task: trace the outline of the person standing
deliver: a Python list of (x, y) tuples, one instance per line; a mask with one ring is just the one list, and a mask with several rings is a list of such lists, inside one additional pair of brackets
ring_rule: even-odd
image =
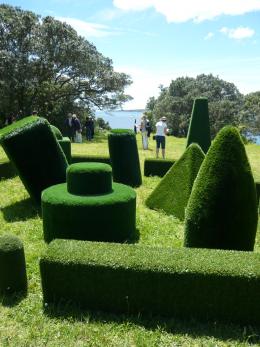
[(82, 141), (81, 129), (81, 125), (80, 121), (77, 117), (76, 114), (73, 114), (72, 117), (72, 126), (75, 132), (75, 136), (74, 141), (77, 143), (81, 143)]
[(87, 141), (91, 141), (92, 137), (92, 122), (90, 118), (91, 117), (86, 117), (85, 127), (86, 129), (86, 137)]
[(136, 120), (135, 118), (134, 125), (134, 131), (136, 135), (137, 133), (137, 127)]
[(69, 113), (65, 121), (66, 135), (69, 137), (71, 141), (74, 141), (75, 132), (74, 131), (72, 121), (72, 115), (73, 114)]
[(142, 137), (142, 139), (143, 149), (146, 150), (148, 149), (148, 145), (147, 128), (147, 119), (145, 115), (143, 115), (141, 119), (140, 129)]
[(156, 158), (160, 157), (159, 156), (159, 150), (161, 146), (162, 152), (162, 156), (164, 160), (165, 158), (165, 152), (166, 138), (167, 130), (166, 117), (163, 116), (156, 124)]
[(147, 135), (148, 139), (150, 136), (151, 132), (152, 128), (151, 130), (151, 125), (149, 119), (147, 119), (146, 125)]

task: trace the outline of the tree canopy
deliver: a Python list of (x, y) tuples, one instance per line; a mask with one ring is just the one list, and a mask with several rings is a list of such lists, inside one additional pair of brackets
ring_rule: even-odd
[(124, 93), (124, 88), (132, 82), (128, 75), (114, 71), (112, 60), (104, 56), (97, 51), (96, 47), (84, 38), (78, 35), (76, 31), (69, 25), (61, 22), (49, 16), (43, 18), (29, 11), (7, 5), (0, 5), (0, 113), (1, 119), (11, 113), (25, 115), (29, 115), (35, 108), (40, 115), (47, 117), (49, 121), (74, 110), (87, 110), (95, 106), (99, 108), (115, 108), (132, 98)]
[(154, 122), (162, 116), (167, 116), (167, 124), (173, 135), (182, 137), (187, 135), (191, 114), (194, 99), (198, 97), (204, 97), (208, 98), (209, 106), (209, 111), (211, 134), (213, 138), (222, 127), (228, 124), (243, 127), (243, 131), (249, 131), (255, 133), (260, 133), (260, 92), (253, 93), (243, 96), (235, 85), (212, 75), (200, 74), (196, 78), (188, 77), (180, 77), (172, 81), (168, 87), (160, 86), (160, 93), (158, 98), (152, 97), (148, 100), (146, 107), (146, 112)]

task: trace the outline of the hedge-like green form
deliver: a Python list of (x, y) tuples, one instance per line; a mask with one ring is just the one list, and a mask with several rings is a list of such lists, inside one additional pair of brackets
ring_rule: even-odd
[(142, 181), (138, 151), (135, 133), (131, 130), (127, 129), (113, 129), (108, 136), (108, 142), (109, 150), (113, 173), (113, 180), (116, 182), (122, 183), (133, 187), (137, 187), (141, 185)]
[(236, 128), (228, 126), (222, 129), (218, 134), (210, 148), (198, 174), (186, 209), (185, 230), (185, 238), (184, 245), (188, 247), (216, 248), (221, 249), (230, 249), (251, 251), (254, 247), (258, 216), (257, 213), (256, 190), (250, 166), (242, 140)]
[(36, 203), (40, 204), (42, 190), (57, 183), (65, 182), (66, 176), (67, 161), (64, 154), (55, 137), (47, 120), (35, 116), (31, 116), (16, 122), (0, 130), (0, 142), (10, 160), (15, 166), (22, 181), (30, 195), (34, 199)]
[(197, 143), (202, 149), (206, 154), (211, 144), (210, 130), (209, 117), (208, 106), (208, 102), (207, 98), (198, 98), (194, 100), (192, 113), (188, 132), (187, 141), (187, 147), (192, 143)]
[(174, 160), (157, 159), (151, 158), (145, 158), (144, 165), (144, 176), (157, 176), (162, 177), (165, 175), (175, 162)]
[(0, 236), (0, 294), (7, 294), (17, 292), (27, 292), (27, 283), (26, 268), (24, 250), (23, 245), (19, 238), (14, 235), (7, 234)]
[(58, 140), (62, 140), (63, 138), (63, 136), (60, 130), (56, 127), (52, 125), (50, 125), (52, 131), (57, 139)]
[(68, 163), (70, 164), (71, 162), (71, 142), (69, 138), (68, 137), (64, 137), (60, 140), (58, 140), (58, 142), (60, 145), (66, 157)]
[(185, 210), (190, 196), (194, 181), (197, 175), (205, 156), (201, 149), (197, 144), (194, 143), (189, 146), (181, 157), (171, 168), (162, 179), (147, 199), (145, 204), (152, 209), (162, 210), (168, 214), (173, 215), (182, 220), (185, 218)]
[(87, 165), (84, 163), (76, 163), (69, 166), (67, 170), (67, 189), (69, 193), (79, 195), (89, 195), (106, 194), (112, 192), (112, 169), (110, 165), (102, 163), (88, 163)]
[(105, 163), (111, 165), (111, 162), (110, 157), (106, 156), (88, 155), (77, 155), (73, 154), (71, 159), (71, 163), (86, 162), (98, 162)]
[(98, 243), (70, 240), (54, 240), (49, 246), (46, 253), (40, 260), (40, 266), (42, 282), (43, 298), (45, 303), (57, 303), (61, 300), (74, 301), (86, 308), (113, 312), (136, 313), (148, 313), (186, 318), (193, 317), (205, 320), (212, 319), (243, 323), (260, 323), (260, 253), (197, 249), (180, 249), (162, 248), (121, 244)]
[(0, 179), (11, 178), (15, 177), (17, 174), (17, 172), (14, 165), (13, 166), (12, 162), (7, 159), (2, 159), (4, 160), (0, 160)]
[(78, 163), (71, 165), (68, 169), (68, 184), (61, 184), (50, 187), (43, 191), (42, 196), (42, 212), (44, 236), (45, 241), (48, 242), (55, 238), (61, 238), (115, 242), (123, 242), (131, 238), (135, 235), (136, 207), (136, 193), (131, 187), (116, 183), (112, 183), (111, 169), (107, 164), (99, 163)]
[(259, 206), (260, 194), (260, 182), (255, 182), (256, 189), (257, 199), (257, 206)]

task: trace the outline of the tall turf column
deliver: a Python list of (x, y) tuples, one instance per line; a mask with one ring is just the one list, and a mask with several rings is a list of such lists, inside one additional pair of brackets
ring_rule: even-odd
[(47, 119), (31, 116), (16, 122), (0, 130), (0, 142), (11, 162), (13, 162), (24, 185), (32, 198), (40, 205), (41, 199), (41, 191), (48, 187), (58, 183), (65, 182), (66, 178), (66, 169), (68, 164), (65, 156), (53, 133)]
[(108, 142), (110, 157), (112, 165), (113, 173), (113, 180), (116, 182), (122, 183), (133, 187), (137, 187), (141, 185), (142, 181), (139, 158), (135, 133), (131, 130), (125, 129), (114, 129), (108, 136)]
[(211, 144), (210, 131), (209, 117), (208, 106), (208, 102), (207, 98), (198, 98), (194, 100), (191, 118), (188, 132), (187, 141), (187, 147), (192, 143), (198, 143), (201, 148), (204, 152), (206, 154)]
[(136, 195), (134, 190), (130, 187), (125, 185), (112, 182), (112, 168), (108, 164), (100, 163), (77, 163), (69, 166), (67, 170), (67, 183), (55, 185), (43, 191), (42, 198), (42, 212), (44, 236), (45, 241), (48, 242), (56, 238), (87, 240), (114, 242), (123, 242), (132, 238), (135, 234), (136, 206)]

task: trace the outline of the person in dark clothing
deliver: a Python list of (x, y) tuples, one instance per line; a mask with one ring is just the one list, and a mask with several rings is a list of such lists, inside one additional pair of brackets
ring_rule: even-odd
[(151, 132), (152, 129), (151, 128), (150, 122), (147, 118), (146, 124), (147, 136), (149, 139)]
[(136, 135), (137, 133), (137, 129), (136, 120), (135, 118), (134, 127), (134, 131)]
[(93, 120), (92, 122), (91, 117), (86, 117), (85, 127), (86, 129), (86, 137), (87, 141), (91, 141), (92, 137), (92, 132)]
[(69, 113), (65, 121), (65, 126), (66, 136), (70, 138), (71, 141), (74, 141), (75, 133), (75, 131), (73, 127), (72, 120), (72, 115), (73, 114)]
[(95, 138), (94, 137), (94, 127), (95, 129), (94, 125), (94, 121), (93, 117), (90, 117), (91, 123), (91, 139)]

